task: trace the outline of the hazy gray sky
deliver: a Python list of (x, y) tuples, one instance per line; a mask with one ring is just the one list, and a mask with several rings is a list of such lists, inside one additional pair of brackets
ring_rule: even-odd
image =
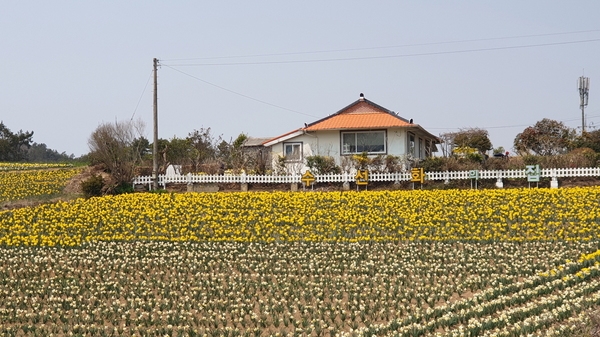
[(543, 118), (559, 119), (572, 128), (581, 126), (577, 80), (583, 74), (591, 79), (587, 124), (600, 124), (600, 47), (599, 1), (519, 1), (208, 1), (11, 1), (3, 3), (0, 18), (0, 119), (12, 130), (34, 131), (34, 141), (77, 156), (88, 152), (87, 138), (99, 123), (140, 118), (146, 123), (146, 137), (152, 139), (152, 59), (159, 58), (159, 134), (160, 138), (184, 137), (194, 129), (207, 128), (228, 140), (242, 133), (258, 137), (277, 136), (335, 112), (358, 99), (362, 91), (367, 99), (413, 120), (434, 134), (470, 127), (487, 128), (494, 147), (511, 148), (516, 134)]

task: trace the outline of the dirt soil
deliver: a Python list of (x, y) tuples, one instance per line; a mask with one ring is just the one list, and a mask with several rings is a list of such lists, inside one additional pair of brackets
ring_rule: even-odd
[(63, 190), (63, 194), (71, 195), (75, 195), (82, 194), (81, 185), (82, 182), (90, 178), (90, 177), (100, 175), (106, 181), (110, 181), (111, 179), (110, 175), (102, 170), (101, 166), (86, 166), (81, 173), (75, 176), (69, 180)]

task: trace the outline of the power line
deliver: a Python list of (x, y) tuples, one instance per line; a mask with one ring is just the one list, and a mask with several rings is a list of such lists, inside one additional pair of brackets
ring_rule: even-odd
[[(531, 124), (521, 124), (517, 125), (513, 125), (497, 126), (492, 126), (480, 127), (478, 128), (485, 129), (499, 129), (506, 128), (504, 129), (519, 127), (528, 127), (533, 125)], [(465, 128), (463, 127), (429, 127), (426, 129), (445, 130), (459, 130)], [(576, 118), (572, 119), (560, 120), (560, 122), (565, 122), (576, 121), (580, 120), (579, 118)], [(587, 118), (590, 119), (600, 117), (600, 115), (588, 115)], [(600, 111), (600, 110), (598, 110), (594, 112)]]
[(561, 45), (585, 43), (596, 42), (600, 41), (600, 39), (590, 39), (584, 40), (558, 42), (535, 44), (498, 47), (481, 48), (450, 51), (432, 52), (417, 53), (390, 55), (378, 56), (353, 57), (343, 58), (318, 59), (308, 60), (274, 61), (246, 62), (212, 63), (193, 63), (173, 64), (170, 66), (224, 66), (247, 65), (287, 64), (307, 63), (326, 62), (353, 61), (358, 60), (381, 59), (397, 58), (423, 56), (444, 55), (491, 51), (517, 49), (543, 47)]
[(138, 108), (141, 101), (144, 95), (149, 82), (152, 76), (153, 71), (151, 71), (147, 81), (145, 85), (142, 93), (139, 99), (132, 115), (131, 120), (132, 121)]
[(596, 32), (600, 32), (600, 30), (584, 30), (582, 31), (578, 31), (554, 33), (536, 34), (502, 37), (498, 37), (474, 39), (456, 40), (436, 42), (417, 43), (388, 46), (367, 47), (359, 48), (336, 49), (332, 50), (307, 51), (279, 53), (259, 54), (248, 55), (228, 56), (205, 57), (197, 58), (190, 58), (168, 59), (165, 61), (183, 61), (206, 60), (223, 59), (242, 58), (261, 57), (282, 56), (299, 55), (314, 54), (333, 53), (355, 51), (375, 50), (423, 46), (430, 46), (448, 44), (491, 41), (500, 40), (518, 39), (523, 38), (540, 37), (564, 35), (577, 34)]
[[(161, 63), (161, 65), (169, 68), (175, 71), (204, 83), (245, 98), (253, 100), (258, 102), (264, 104), (281, 109), (295, 113), (307, 116), (317, 118), (321, 118), (314, 115), (308, 114), (291, 109), (283, 107), (258, 99), (226, 88), (216, 84), (212, 83), (190, 74), (177, 69), (172, 66)], [(519, 127), (527, 127), (532, 125), (530, 124), (520, 124), (516, 125), (492, 126), (481, 127), (479, 128), (486, 129), (503, 129)], [(459, 130), (465, 127), (428, 127), (428, 129), (443, 130)], [(571, 121), (580, 120), (577, 118), (573, 119), (561, 120), (561, 122), (567, 122)], [(588, 115), (587, 118), (589, 119), (593, 118), (600, 117), (600, 115)], [(593, 112), (600, 111), (599, 109)]]
[(197, 80), (220, 89), (234, 94), (257, 102), (277, 108), (295, 113), (311, 117), (319, 118), (319, 117), (294, 110), (279, 106), (259, 99), (237, 92), (207, 81), (187, 73), (168, 65), (161, 63), (161, 65), (169, 68), (182, 74), (190, 77)]

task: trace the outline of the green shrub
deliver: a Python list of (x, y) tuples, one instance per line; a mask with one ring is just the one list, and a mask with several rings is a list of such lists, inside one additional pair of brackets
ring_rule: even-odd
[(540, 156), (532, 155), (529, 154), (527, 155), (522, 156), (523, 162), (526, 165), (536, 165), (540, 164)]
[(466, 157), (467, 159), (473, 162), (482, 163), (484, 160), (484, 156), (480, 153), (470, 153), (466, 155)]
[(306, 156), (306, 163), (310, 170), (315, 174), (337, 174), (341, 173), (340, 167), (336, 165), (334, 157), (315, 155), (313, 156)]
[(114, 194), (118, 194), (133, 193), (134, 191), (132, 184), (124, 182), (114, 187)]
[(425, 171), (430, 172), (434, 172), (445, 171), (445, 169), (447, 158), (437, 157), (429, 157), (420, 162), (418, 166), (422, 167)]
[(389, 173), (393, 173), (402, 171), (402, 165), (401, 158), (398, 156), (391, 155), (387, 155), (384, 160), (385, 164), (385, 171)]
[(104, 179), (99, 175), (94, 175), (89, 178), (81, 183), (81, 189), (85, 197), (88, 198), (96, 196), (102, 196), (105, 185)]

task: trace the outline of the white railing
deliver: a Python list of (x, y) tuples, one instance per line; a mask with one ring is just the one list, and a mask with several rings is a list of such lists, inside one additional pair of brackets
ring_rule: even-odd
[[(186, 175), (158, 175), (158, 185), (165, 187), (168, 183), (183, 184), (187, 184), (258, 183), (301, 183), (301, 175), (207, 175), (203, 174), (199, 175), (190, 173)], [(542, 169), (540, 173), (540, 178), (551, 178), (555, 182), (557, 178), (572, 177), (600, 177), (600, 167), (592, 168), (574, 168)], [(521, 170), (484, 170), (478, 171), (478, 179), (495, 179), (500, 182), (504, 179), (527, 178), (526, 169)], [(470, 171), (445, 171), (443, 172), (425, 172), (425, 180), (436, 181), (443, 181), (471, 179)], [(411, 172), (400, 172), (396, 173), (369, 173), (369, 181), (378, 182), (382, 181), (393, 182), (411, 181)], [(315, 175), (315, 183), (338, 182), (355, 182), (355, 173), (344, 173), (338, 174)], [(133, 185), (152, 185), (153, 180), (152, 176), (138, 176), (133, 180)]]

